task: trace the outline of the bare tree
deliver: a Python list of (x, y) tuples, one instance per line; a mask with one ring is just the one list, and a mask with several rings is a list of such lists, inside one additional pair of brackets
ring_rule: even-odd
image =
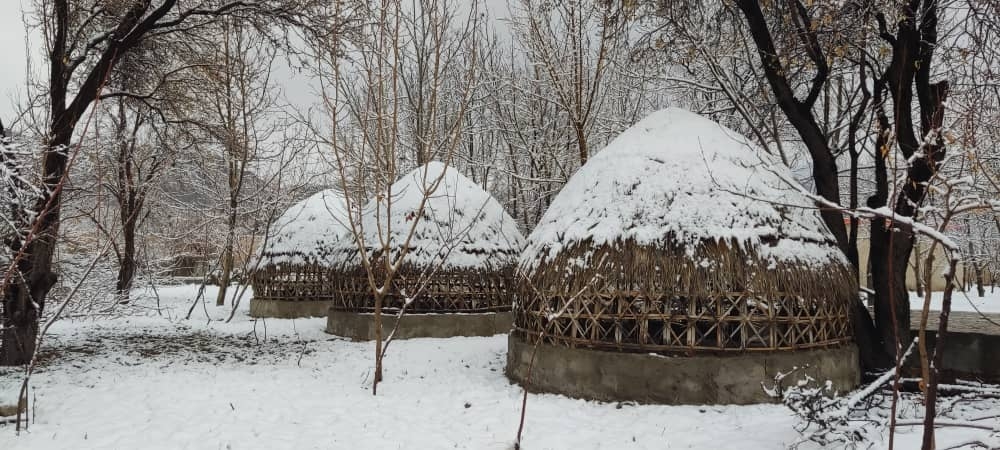
[[(814, 188), (822, 197), (839, 204), (845, 193), (837, 158), (845, 154), (851, 157), (845, 205), (860, 206), (861, 162), (869, 158), (875, 162), (868, 179), (873, 180), (867, 205), (894, 203), (899, 213), (912, 218), (923, 196), (923, 188), (915, 188), (934, 170), (935, 158), (943, 158), (943, 145), (931, 144), (925, 149), (938, 156), (930, 158), (913, 138), (915, 125), (920, 126), (924, 135), (942, 124), (932, 109), (941, 110), (945, 84), (930, 85), (929, 79), (937, 34), (937, 1), (918, 3), (916, 12), (894, 2), (874, 3), (803, 2), (794, 0), (764, 4), (754, 1), (738, 1), (733, 8), (723, 2), (703, 6), (693, 2), (677, 2), (653, 10), (668, 20), (657, 36), (673, 32), (689, 45), (711, 78), (708, 83), (697, 79), (684, 81), (688, 85), (711, 93), (719, 90), (763, 144), (772, 141), (788, 164), (787, 143), (793, 135), (810, 157)], [(909, 341), (909, 315), (905, 276), (912, 247), (912, 236), (902, 229), (897, 236), (886, 222), (875, 217), (870, 230), (872, 278), (875, 295), (875, 323), (859, 302), (855, 309), (856, 329), (866, 367), (886, 367), (902, 344)], [(850, 219), (850, 231), (837, 211), (820, 211), (848, 258), (858, 267), (858, 220)], [(706, 34), (735, 34), (737, 44), (726, 46), (723, 53), (713, 52)], [(772, 97), (780, 110), (773, 127), (762, 126), (759, 117), (767, 117), (763, 105)], [(889, 182), (895, 170), (908, 171), (912, 179), (900, 184), (902, 196), (894, 196)], [(749, 95), (739, 81), (744, 73), (767, 84)], [(729, 67), (732, 61), (744, 61), (752, 54), (759, 63)], [(905, 18), (891, 26), (885, 22), (885, 16)], [(924, 156), (903, 166), (899, 162), (917, 154)], [(919, 105), (913, 105), (914, 91), (922, 92)], [(913, 120), (913, 106), (920, 107), (919, 120)], [(888, 150), (898, 146), (899, 160)], [(782, 132), (783, 123), (790, 127), (791, 135)], [(761, 99), (759, 91), (770, 94)]]
[[(444, 2), (424, 2), (415, 10), (405, 10), (399, 0), (384, 0), (378, 4), (359, 5), (358, 15), (377, 18), (364, 25), (347, 58), (342, 58), (337, 48), (321, 48), (317, 53), (328, 70), (324, 82), (324, 98), (332, 127), (329, 145), (334, 153), (340, 188), (345, 194), (348, 217), (349, 238), (354, 241), (374, 299), (375, 358), (374, 395), (382, 378), (383, 345), (382, 307), (409, 250), (409, 245), (428, 199), (440, 186), (446, 174), (423, 171), (419, 205), (405, 230), (394, 230), (390, 227), (394, 201), (399, 194), (391, 190), (401, 171), (400, 164), (405, 164), (404, 117), (417, 111), (427, 118), (419, 135), (411, 136), (416, 155), (433, 155), (448, 165), (462, 140), (462, 129), (471, 92), (476, 81), (474, 33), (478, 5), (472, 5), (463, 22), (456, 21), (454, 29), (448, 27), (455, 14), (454, 6)], [(444, 100), (436, 94), (414, 105), (402, 95), (402, 78), (407, 69), (403, 55), (409, 47), (401, 32), (405, 22), (415, 22), (415, 14), (432, 34), (431, 40), (441, 44), (431, 46), (418, 65), (430, 76), (425, 82), (432, 93), (438, 93), (447, 75), (445, 51), (458, 48), (470, 53), (470, 60), (454, 110), (445, 115)], [(362, 200), (368, 198), (377, 199), (376, 230), (366, 230), (363, 219)], [(445, 43), (446, 37), (458, 42)]]
[[(221, 17), (233, 16), (249, 21), (269, 19), (272, 26), (283, 24), (305, 24), (320, 16), (322, 11), (310, 10), (306, 0), (276, 1), (267, 0), (236, 2), (208, 0), (190, 3), (175, 0), (122, 2), (56, 0), (36, 4), (46, 56), (48, 74), (45, 98), (47, 113), (44, 145), (40, 151), (42, 179), (42, 197), (33, 205), (27, 205), (35, 219), (24, 239), (18, 239), (9, 246), (11, 261), (5, 277), (4, 323), (0, 364), (9, 365), (29, 362), (33, 354), (40, 316), (45, 306), (45, 300), (57, 277), (52, 266), (59, 228), (63, 184), (77, 153), (73, 140), (85, 112), (92, 107), (121, 59), (152, 37), (172, 35), (180, 38), (195, 33)], [(131, 93), (140, 99), (143, 93)]]
[(565, 116), (574, 134), (579, 166), (585, 164), (593, 150), (587, 140), (605, 95), (605, 78), (610, 70), (614, 54), (625, 52), (626, 33), (631, 22), (632, 7), (626, 2), (581, 1), (577, 2), (551, 2), (532, 0), (522, 0), (513, 23), (516, 35), (526, 55), (543, 72), (553, 101)]
[[(960, 250), (939, 225), (943, 217), (969, 213), (969, 205), (992, 208), (981, 200), (997, 196), (995, 190), (969, 190), (968, 186), (991, 186), (981, 162), (991, 160), (991, 144), (973, 144), (988, 127), (989, 119), (972, 126), (963, 118), (987, 110), (990, 73), (996, 70), (991, 58), (994, 24), (988, 17), (989, 6), (962, 1), (868, 2), (803, 2), (794, 0), (774, 2), (737, 1), (732, 9), (725, 3), (672, 2), (652, 8), (665, 19), (655, 36), (667, 36), (690, 47), (696, 58), (686, 63), (679, 54), (667, 59), (690, 69), (677, 83), (686, 86), (692, 98), (705, 93), (704, 105), (711, 105), (716, 97), (724, 97), (764, 145), (774, 145), (785, 158), (790, 142), (800, 143), (812, 162), (812, 179), (824, 219), (851, 261), (858, 265), (858, 216), (851, 215), (849, 231), (840, 215), (842, 203), (851, 211), (865, 211), (870, 221), (870, 257), (877, 334), (867, 334), (870, 316), (859, 302), (856, 308), (856, 332), (866, 368), (887, 367), (894, 358), (896, 388), (904, 346), (911, 341), (909, 296), (905, 282), (917, 234), (931, 235), (930, 241), (949, 241), (949, 264), (953, 264)], [(759, 71), (767, 84), (764, 99), (742, 84), (743, 74)], [(922, 339), (918, 340), (926, 385), (935, 379), (933, 358)], [(772, 97), (781, 111), (774, 127), (761, 126), (763, 106)], [(923, 275), (933, 268), (933, 242), (930, 250), (916, 256)], [(712, 35), (736, 36), (736, 44), (715, 48)], [(846, 178), (837, 165), (842, 154), (851, 158)], [(962, 282), (952, 269), (946, 284), (952, 289)], [(756, 64), (730, 66), (732, 61), (745, 61), (750, 54), (756, 57)], [(942, 193), (962, 191), (947, 201)], [(870, 195), (864, 205), (859, 198), (864, 192)], [(794, 132), (790, 135), (781, 130), (787, 126)], [(842, 181), (848, 179), (846, 196)]]
[(118, 98), (116, 104), (117, 112), (112, 120), (115, 153), (114, 166), (115, 170), (114, 183), (110, 190), (117, 204), (117, 216), (121, 232), (121, 244), (114, 243), (112, 247), (117, 258), (119, 267), (116, 284), (116, 290), (120, 299), (127, 300), (140, 263), (137, 247), (137, 231), (142, 220), (148, 213), (147, 200), (158, 179), (173, 160), (175, 149), (183, 146), (177, 133), (171, 133), (168, 127), (157, 129), (155, 119), (139, 110), (130, 111), (127, 98)]
[(271, 79), (276, 52), (264, 35), (249, 28), (236, 19), (224, 18), (217, 25), (221, 42), (209, 41), (203, 69), (207, 98), (203, 125), (211, 140), (221, 148), (221, 160), (224, 167), (224, 206), (223, 210), (224, 236), (219, 261), (217, 305), (224, 305), (234, 268), (237, 231), (242, 217), (241, 204), (244, 199), (246, 185), (250, 176), (254, 176), (254, 166), (259, 164), (268, 156), (266, 152), (269, 141), (276, 139), (280, 124), (271, 118), (278, 112), (278, 91)]

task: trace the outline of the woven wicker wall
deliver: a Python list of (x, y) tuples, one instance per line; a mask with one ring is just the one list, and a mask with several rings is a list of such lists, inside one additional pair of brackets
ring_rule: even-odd
[(306, 265), (267, 265), (257, 270), (253, 276), (252, 283), (255, 300), (274, 301), (328, 301), (333, 299), (333, 273), (329, 268), (314, 264)]
[[(851, 304), (856, 300), (857, 286), (849, 267), (840, 263), (821, 268), (810, 268), (795, 264), (766, 264), (741, 250), (733, 251), (723, 244), (708, 247), (693, 257), (678, 249), (659, 249), (625, 244), (618, 247), (579, 247), (533, 268), (517, 283), (518, 302), (514, 307), (515, 332), (528, 341), (620, 351), (669, 354), (689, 354), (693, 352), (731, 352), (788, 350), (836, 346), (852, 341)], [(590, 264), (582, 267), (577, 262), (580, 254), (590, 255)], [(716, 264), (709, 266), (703, 264), (707, 257)]]
[[(404, 268), (395, 277), (391, 291), (384, 300), (383, 312), (394, 313), (399, 311), (407, 298), (403, 294), (421, 292), (407, 307), (406, 314), (437, 313), (478, 313), (511, 311), (515, 292), (511, 282), (512, 270), (489, 270), (439, 271), (429, 274), (410, 268)], [(333, 309), (350, 312), (374, 312), (374, 300), (366, 274), (362, 269), (338, 274), (333, 281), (334, 302)]]

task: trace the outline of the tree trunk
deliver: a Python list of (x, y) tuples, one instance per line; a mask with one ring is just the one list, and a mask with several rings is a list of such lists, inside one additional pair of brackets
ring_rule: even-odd
[[(917, 296), (922, 297), (924, 296), (924, 278), (922, 275), (923, 271), (921, 268), (921, 264), (922, 258), (919, 246), (919, 240), (915, 240), (913, 247), (913, 256), (914, 254), (913, 263), (915, 288)], [(927, 289), (932, 289), (932, 286), (927, 286)]]
[[(11, 278), (5, 291), (2, 328), (3, 327), (0, 357), (0, 366), (21, 365), (29, 363), (32, 358), (39, 328), (39, 319), (41, 311), (37, 304), (31, 301), (31, 291), (41, 289), (49, 289), (40, 284), (31, 285), (34, 277), (28, 276), (28, 286)], [(31, 262), (19, 264), (21, 270), (30, 269)]]
[(227, 222), (227, 232), (225, 244), (221, 256), (221, 271), (219, 279), (219, 289), (216, 301), (217, 306), (224, 306), (228, 287), (230, 283), (234, 262), (234, 249), (236, 218), (236, 202), (235, 198), (231, 198), (229, 216)]
[(873, 262), (872, 267), (873, 288), (876, 294), (874, 303), (875, 317), (875, 325), (878, 331), (883, 350), (888, 355), (898, 355), (900, 346), (905, 346), (911, 341), (909, 295), (905, 285), (905, 277), (913, 243), (913, 233), (906, 230), (886, 228), (894, 227), (883, 219), (872, 220), (870, 258)]
[[(891, 94), (894, 114), (891, 129), (883, 111), (880, 112), (880, 141), (886, 130), (892, 130), (900, 153), (911, 162), (906, 171), (905, 181), (893, 207), (894, 213), (902, 217), (916, 219), (919, 205), (924, 201), (928, 182), (938, 170), (938, 165), (945, 157), (946, 150), (941, 133), (931, 133), (942, 128), (949, 86), (946, 80), (932, 85), (930, 79), (933, 52), (937, 42), (938, 2), (931, 0), (907, 4), (900, 9), (893, 46), (892, 61), (884, 75), (887, 91)], [(888, 239), (883, 244), (888, 251), (884, 256), (886, 266), (878, 269), (876, 316), (884, 341), (882, 346), (896, 350), (910, 342), (912, 333), (909, 326), (909, 296), (905, 284), (906, 268), (913, 249), (915, 236), (911, 230), (895, 229), (895, 224), (887, 223), (888, 229), (878, 230), (878, 235)], [(878, 188), (879, 206), (888, 206), (887, 186), (884, 157), (889, 147), (876, 146), (877, 177), (881, 177)], [(914, 90), (919, 104), (919, 116), (915, 122), (913, 114)], [(914, 125), (918, 125), (922, 137), (918, 138)], [(879, 16), (880, 26), (885, 24), (885, 16)], [(895, 327), (886, 329), (890, 322), (894, 322)], [(873, 226), (873, 244), (877, 237)], [(932, 136), (937, 138), (923, 140)]]
[(851, 314), (855, 339), (858, 345), (860, 362), (865, 370), (870, 369), (886, 367), (889, 365), (889, 358), (882, 350), (878, 331), (870, 313), (864, 303), (861, 300), (853, 302)]
[[(849, 182), (849, 207), (856, 210), (859, 205), (858, 192), (859, 158), (861, 153), (855, 150), (854, 133), (852, 129), (850, 148), (851, 146), (850, 159)], [(860, 284), (860, 259), (858, 247), (858, 242), (860, 222), (856, 216), (850, 216), (850, 228), (848, 238), (847, 256), (853, 267), (855, 278)]]
[(135, 242), (135, 221), (127, 221), (126, 226), (122, 231), (122, 239), (124, 242), (121, 260), (118, 263), (118, 281), (115, 285), (115, 290), (117, 288), (119, 300), (124, 301), (128, 300), (129, 296), (129, 292), (132, 288), (132, 282), (135, 278), (136, 267)]
[[(3, 315), (1, 323), (3, 331), (0, 340), (0, 366), (28, 364), (32, 359), (39, 330), (39, 322), (49, 292), (57, 280), (57, 276), (52, 270), (52, 264), (60, 222), (61, 191), (58, 187), (67, 165), (67, 153), (73, 129), (63, 121), (58, 120), (53, 123), (53, 129), (58, 130), (54, 135), (44, 156), (43, 162), (46, 190), (35, 206), (35, 211), (40, 211), (36, 224), (23, 224), (35, 227), (32, 240), (26, 244), (23, 255), (14, 268), (15, 273), (5, 274)], [(17, 255), (24, 244), (19, 241), (10, 244), (11, 255)]]
[(584, 128), (584, 124), (580, 123), (574, 123), (574, 127), (576, 135), (579, 155), (579, 159), (581, 167), (588, 161), (589, 153), (587, 140)]
[[(872, 347), (869, 352), (878, 355), (875, 359), (876, 364), (866, 366), (872, 369), (886, 369), (893, 366), (893, 360), (896, 335), (891, 314), (893, 302), (887, 294), (893, 290), (889, 287), (892, 276), (889, 271), (889, 233), (886, 229), (886, 219), (876, 218), (870, 221), (869, 262), (870, 286), (874, 293), (871, 301), (875, 316), (873, 326), (875, 333), (869, 343)], [(875, 192), (867, 201), (867, 207), (879, 208), (887, 205), (889, 194), (888, 170), (886, 163), (887, 150), (889, 143), (889, 122), (882, 105), (882, 101), (885, 84), (876, 79), (874, 89), (874, 100), (878, 130), (875, 146), (874, 174), (875, 178)]]
[(138, 212), (136, 211), (123, 218), (123, 249), (119, 263), (116, 287), (120, 301), (128, 301), (130, 292), (136, 272), (137, 261), (135, 239), (137, 221), (133, 216)]
[[(841, 204), (840, 181), (836, 159), (829, 145), (828, 138), (815, 119), (812, 109), (818, 93), (828, 76), (829, 68), (820, 64), (823, 60), (822, 54), (817, 60), (816, 74), (808, 96), (803, 101), (796, 97), (797, 92), (786, 77), (787, 71), (782, 65), (760, 4), (757, 0), (738, 0), (737, 5), (742, 11), (762, 65), (764, 73), (775, 99), (788, 121), (796, 130), (810, 154), (813, 165), (812, 175), (818, 195), (832, 202)], [(878, 353), (880, 348), (875, 328), (879, 325), (873, 322), (860, 298), (853, 307), (853, 317), (855, 336), (859, 349), (860, 362), (866, 369), (886, 367), (887, 356)], [(834, 209), (820, 209), (820, 216), (836, 240), (840, 249), (855, 263), (856, 256), (849, 246), (851, 242), (841, 212)]]
[(218, 281), (219, 289), (216, 301), (216, 306), (224, 306), (228, 288), (231, 281), (231, 275), (233, 264), (233, 252), (228, 237), (227, 239), (227, 245), (223, 251), (221, 258), (222, 262), (221, 267), (221, 272)]
[(138, 117), (130, 133), (124, 98), (118, 101), (118, 120), (116, 128), (116, 136), (119, 141), (117, 177), (119, 217), (122, 228), (123, 249), (119, 256), (119, 269), (117, 277), (116, 288), (120, 301), (127, 301), (136, 271), (136, 260), (135, 235), (139, 212), (143, 198), (136, 183), (134, 159), (135, 144), (140, 122)]
[(377, 395), (377, 386), (382, 381), (383, 375), (383, 360), (382, 356), (383, 338), (383, 327), (382, 314), (383, 294), (376, 294), (373, 318), (375, 334), (375, 372), (373, 378), (372, 391), (373, 395)]
[(940, 377), (940, 369), (942, 365), (945, 343), (948, 333), (948, 325), (951, 308), (953, 292), (955, 287), (954, 282), (955, 272), (957, 268), (957, 260), (952, 260), (949, 264), (949, 269), (945, 276), (945, 285), (939, 322), (939, 327), (937, 332), (933, 359), (930, 364), (930, 369), (926, 395), (922, 446), (922, 450), (935, 450), (935, 421), (937, 414), (936, 406), (938, 386)]
[(974, 260), (972, 265), (976, 283), (978, 297), (983, 298), (986, 293), (984, 283), (984, 279), (983, 272), (982, 268), (977, 261)]

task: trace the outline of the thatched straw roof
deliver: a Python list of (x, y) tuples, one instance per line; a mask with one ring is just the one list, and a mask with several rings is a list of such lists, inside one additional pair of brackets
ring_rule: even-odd
[(271, 226), (265, 248), (261, 248), (263, 264), (283, 265), (317, 264), (323, 266), (329, 266), (329, 257), (335, 245), (348, 231), (347, 212), (343, 197), (339, 191), (328, 189), (319, 192), (297, 203), (284, 212)]
[[(404, 264), (416, 268), (430, 268), (453, 271), (497, 269), (514, 265), (525, 241), (515, 222), (497, 200), (454, 168), (439, 162), (431, 162), (410, 172), (391, 185), (388, 196), (373, 199), (362, 208), (359, 224), (364, 243), (370, 256), (375, 257), (382, 247), (381, 242), (389, 241), (393, 252), (399, 252), (413, 226), (425, 192), (430, 192), (422, 216), (416, 223)], [(353, 235), (348, 233), (338, 244), (334, 260), (348, 269), (359, 265), (357, 245)], [(443, 174), (439, 184), (434, 183)]]
[[(622, 133), (571, 177), (529, 237), (518, 268), (524, 275), (515, 326), (531, 335), (541, 331), (554, 342), (643, 351), (777, 349), (835, 345), (850, 339), (849, 306), (857, 294), (856, 280), (847, 261), (810, 200), (784, 180), (792, 178), (787, 168), (775, 163), (740, 134), (688, 111), (672, 108), (653, 113)], [(551, 316), (561, 308), (563, 316)]]
[[(555, 199), (529, 238), (527, 248), (521, 259), (522, 268), (532, 270), (578, 248), (616, 247), (624, 244), (670, 250), (694, 260), (702, 252), (722, 246), (754, 257), (762, 269), (775, 269), (781, 266), (807, 267), (817, 270), (833, 265), (842, 266), (846, 261), (811, 201), (790, 186), (781, 178), (793, 179), (787, 168), (775, 163), (743, 136), (696, 114), (675, 107), (651, 114), (621, 134), (574, 175)], [(711, 268), (721, 263), (714, 256), (693, 261), (700, 267)], [(587, 266), (589, 262), (573, 260), (579, 267)], [(593, 255), (582, 252), (581, 257), (591, 259)]]

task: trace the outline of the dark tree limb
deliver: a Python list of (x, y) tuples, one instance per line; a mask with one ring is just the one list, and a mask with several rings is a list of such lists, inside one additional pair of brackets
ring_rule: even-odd
[[(49, 123), (45, 148), (41, 150), (42, 196), (31, 208), (38, 213), (32, 223), (25, 226), (31, 230), (23, 242), (15, 238), (8, 246), (14, 261), (5, 277), (3, 289), (3, 331), (0, 337), (0, 365), (23, 364), (31, 360), (45, 300), (57, 277), (52, 267), (59, 231), (61, 207), (61, 191), (72, 162), (70, 154), (71, 140), (84, 113), (98, 101), (101, 90), (122, 57), (152, 36), (185, 33), (198, 26), (196, 17), (206, 24), (221, 16), (243, 12), (290, 23), (307, 16), (326, 27), (329, 23), (298, 9), (298, 1), (242, 1), (220, 2), (216, 8), (205, 7), (206, 1), (186, 9), (176, 0), (135, 0), (120, 17), (110, 17), (97, 6), (85, 11), (74, 10), (76, 3), (65, 0), (53, 0), (41, 10), (47, 31)], [(97, 16), (108, 19), (111, 25), (106, 29), (89, 32), (79, 27), (98, 23)], [(85, 16), (77, 24), (69, 20), (81, 13)], [(84, 67), (86, 72), (77, 76)]]
[[(839, 203), (840, 199), (839, 177), (835, 158), (830, 148), (825, 134), (815, 119), (809, 102), (816, 100), (808, 98), (805, 102), (796, 98), (793, 88), (786, 76), (787, 70), (781, 63), (764, 15), (757, 0), (738, 0), (737, 5), (742, 10), (762, 64), (766, 77), (778, 104), (803, 141), (809, 152), (813, 163), (813, 176), (818, 194), (828, 200)], [(821, 210), (822, 219), (833, 234), (844, 253), (848, 253), (848, 240), (846, 228), (841, 214), (837, 211)], [(821, 67), (817, 72), (811, 91), (820, 91), (827, 78)]]
[[(779, 106), (789, 121), (795, 128), (810, 154), (813, 164), (813, 177), (818, 194), (827, 200), (839, 204), (841, 199), (839, 174), (835, 157), (832, 152), (827, 137), (816, 120), (812, 108), (827, 81), (829, 69), (805, 8), (796, 0), (788, 0), (793, 6), (793, 19), (799, 31), (810, 58), (816, 66), (816, 73), (813, 78), (810, 93), (804, 102), (798, 99), (786, 75), (787, 71), (781, 64), (774, 42), (758, 0), (738, 0), (737, 4), (744, 16), (764, 69), (764, 73)], [(888, 367), (889, 358), (880, 342), (879, 335), (866, 307), (859, 299), (852, 307), (852, 320), (863, 366), (870, 368)], [(853, 250), (842, 215), (839, 211), (820, 208), (820, 213), (824, 222), (835, 237), (841, 250), (857, 265), (857, 249)]]

